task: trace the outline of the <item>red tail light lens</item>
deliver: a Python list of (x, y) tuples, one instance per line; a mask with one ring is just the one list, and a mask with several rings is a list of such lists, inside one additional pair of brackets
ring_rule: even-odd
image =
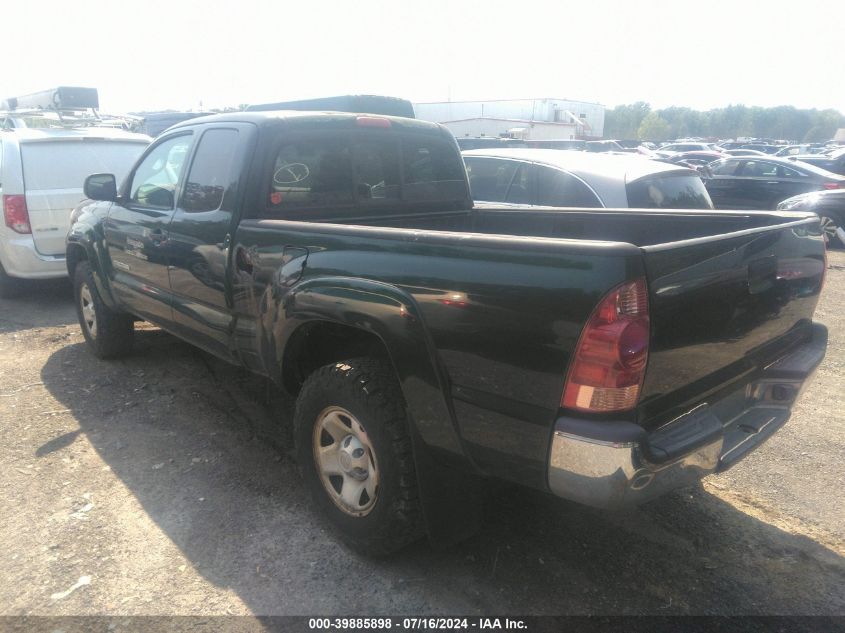
[(32, 233), (28, 212), (24, 195), (3, 195), (3, 203), (5, 224), (15, 232), (23, 234), (28, 234)]
[(650, 335), (647, 283), (643, 278), (618, 286), (604, 297), (592, 314), (579, 339), (564, 390), (561, 406), (571, 409), (593, 412), (606, 412), (630, 410), (637, 405), (646, 368)]
[(823, 186), (825, 190), (833, 190), (838, 189), (845, 188), (845, 183), (839, 182), (826, 182)]

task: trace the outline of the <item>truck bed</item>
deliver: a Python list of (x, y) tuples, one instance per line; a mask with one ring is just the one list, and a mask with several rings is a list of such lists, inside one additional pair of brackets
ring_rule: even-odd
[[(647, 276), (652, 317), (651, 353), (636, 422), (646, 428), (657, 427), (679, 411), (761, 368), (788, 344), (808, 336), (823, 269), (823, 246), (815, 217), (807, 214), (628, 210), (534, 210), (487, 208), (390, 216), (312, 218), (310, 222), (282, 220), (241, 220), (237, 242), (256, 245), (268, 280), (283, 263), (278, 244), (298, 244), (308, 249), (301, 285), (322, 278), (373, 280), (399, 289), (416, 304), (451, 403), (459, 435), (478, 466), (485, 472), (543, 488), (550, 429), (558, 410), (567, 367), (580, 331), (601, 296), (623, 280)], [(295, 289), (289, 307), (300, 300)]]

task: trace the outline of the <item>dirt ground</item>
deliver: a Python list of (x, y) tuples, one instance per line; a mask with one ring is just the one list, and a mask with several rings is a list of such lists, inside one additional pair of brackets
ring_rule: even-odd
[(18, 300), (0, 302), (0, 507), (0, 615), (432, 614), (845, 614), (845, 413), (845, 315), (845, 253), (831, 254), (827, 285), (816, 317), (831, 329), (827, 358), (785, 429), (728, 473), (623, 514), (606, 513), (495, 483), (486, 503), (484, 530), (470, 541), (439, 551), (423, 542), (383, 562), (359, 557), (337, 542), (314, 515), (293, 462), (289, 423), (292, 404), (261, 381), (150, 327), (138, 332), (135, 354), (125, 360), (101, 363), (85, 350), (67, 284), (38, 284)]

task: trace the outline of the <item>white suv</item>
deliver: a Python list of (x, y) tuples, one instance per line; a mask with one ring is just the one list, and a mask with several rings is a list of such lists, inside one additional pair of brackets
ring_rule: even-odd
[(112, 173), (122, 178), (151, 141), (151, 137), (111, 128), (86, 127), (66, 129), (24, 127), (0, 130), (0, 192), (2, 199), (4, 222), (0, 228), (0, 296), (11, 296), (20, 286), (19, 280), (58, 278), (68, 275), (65, 265), (65, 237), (68, 231), (71, 211), (84, 199), (83, 182), (89, 174), (101, 172)]

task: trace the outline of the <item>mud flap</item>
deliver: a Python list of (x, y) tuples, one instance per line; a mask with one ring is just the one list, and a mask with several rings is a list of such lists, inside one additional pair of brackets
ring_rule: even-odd
[(482, 478), (464, 469), (448, 465), (448, 459), (435, 457), (420, 437), (414, 425), (412, 425), (412, 443), (419, 489), (420, 498), (427, 535), (432, 546), (439, 549), (458, 543), (469, 538), (479, 531), (481, 524), (483, 497)]

